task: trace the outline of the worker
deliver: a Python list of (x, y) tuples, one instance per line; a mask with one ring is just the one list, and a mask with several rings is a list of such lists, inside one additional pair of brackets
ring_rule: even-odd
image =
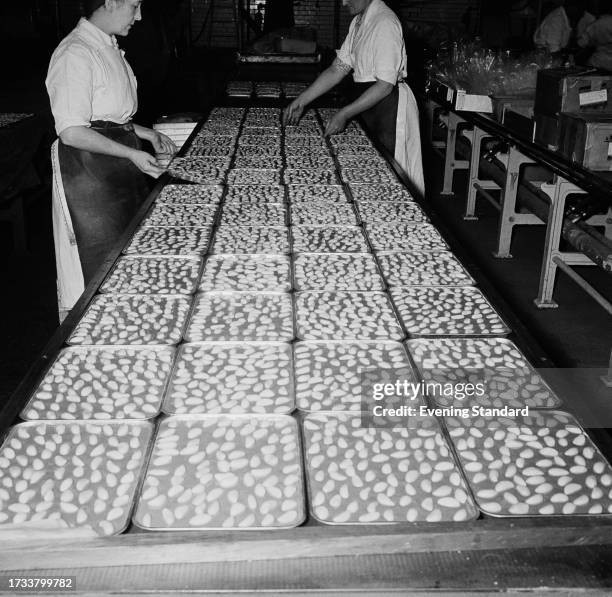
[(353, 101), (337, 112), (326, 125), (325, 136), (342, 132), (350, 119), (360, 114), (369, 128), (376, 131), (382, 143), (393, 155), (419, 193), (424, 194), (424, 183), (418, 109), (413, 93), (403, 80), (406, 75), (406, 54), (401, 24), (393, 11), (381, 0), (343, 0), (353, 18), (347, 35), (333, 63), (303, 92), (286, 108), (283, 117), (285, 123), (296, 124), (308, 104), (335, 86), (353, 70), (354, 88)]
[(148, 192), (147, 176), (158, 177), (164, 170), (155, 157), (141, 148), (141, 140), (149, 141), (156, 153), (169, 154), (176, 152), (175, 144), (165, 135), (130, 122), (137, 109), (136, 80), (114, 37), (127, 35), (135, 21), (140, 20), (140, 0), (89, 0), (87, 15), (59, 45), (51, 57), (46, 83), (59, 141), (55, 143), (52, 156), (54, 168), (53, 218), (60, 315), (60, 320), (74, 304), (118, 240), (137, 211)]
[(533, 37), (536, 47), (547, 50), (551, 53), (557, 53), (565, 49), (569, 44), (574, 26), (584, 11), (581, 4), (574, 0), (557, 0), (553, 3), (557, 6), (546, 15), (536, 30)]
[(605, 70), (612, 71), (612, 7), (601, 7), (599, 18), (586, 28), (577, 40), (579, 46), (584, 47), (593, 47), (594, 51), (588, 60), (589, 65)]

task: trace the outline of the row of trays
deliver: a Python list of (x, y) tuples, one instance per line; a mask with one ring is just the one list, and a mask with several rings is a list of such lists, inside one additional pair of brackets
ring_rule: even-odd
[(156, 429), (150, 422), (126, 421), (88, 422), (31, 422), (13, 426), (0, 449), (0, 526), (53, 521), (68, 528), (88, 528), (100, 535), (114, 535), (126, 529), (130, 522), (146, 530), (278, 529), (296, 527), (309, 518), (327, 524), (368, 524), (472, 520), (480, 515), (501, 516), (608, 515), (612, 513), (612, 469), (573, 417), (560, 411), (540, 411), (519, 420), (483, 417), (476, 422), (453, 418), (438, 419), (427, 414), (414, 416), (405, 427), (367, 427), (359, 415), (347, 413), (313, 413), (297, 419), (289, 416), (176, 416), (162, 419)]
[[(308, 252), (289, 255), (228, 254), (208, 255), (204, 262), (200, 257), (124, 256), (119, 259), (100, 288), (100, 292), (118, 294), (190, 294), (196, 291), (258, 291), (281, 292), (308, 290), (337, 290), (380, 291), (387, 287), (430, 286), (465, 286), (473, 284), (473, 279), (450, 252), (442, 251), (401, 253), (377, 251), (376, 257), (367, 252), (368, 246), (359, 229), (342, 229), (346, 236), (336, 236), (334, 240), (359, 252), (347, 253)], [(301, 242), (314, 244), (328, 239), (308, 228), (294, 243), (294, 247)]]
[[(297, 408), (303, 412), (371, 410), (372, 401), (369, 397), (374, 383), (403, 379), (418, 385), (407, 401), (419, 406), (431, 399), (440, 407), (482, 406), (489, 408), (519, 408), (546, 409), (559, 407), (561, 403), (555, 394), (510, 341), (502, 338), (458, 339), (412, 339), (404, 343), (385, 341), (300, 341), (295, 343), (273, 342), (203, 342), (182, 344), (178, 349), (166, 346), (80, 346), (64, 348), (51, 364), (21, 414), (24, 420), (87, 419), (150, 419), (160, 414), (289, 414)], [(419, 385), (419, 380), (434, 384), (484, 384), (482, 393), (446, 395), (444, 387)]]
[(408, 337), (503, 336), (509, 333), (509, 328), (480, 291), (472, 286), (459, 287), (392, 287), (389, 292), (329, 291), (302, 291), (294, 293), (221, 291), (202, 292), (194, 296), (176, 295), (99, 295), (94, 298), (67, 340), (70, 345), (146, 345), (150, 344), (175, 345), (182, 341), (262, 341), (325, 340), (387, 340), (400, 341)]

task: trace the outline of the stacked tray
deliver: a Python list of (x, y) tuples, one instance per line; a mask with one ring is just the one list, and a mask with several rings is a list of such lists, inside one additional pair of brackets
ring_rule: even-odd
[(403, 252), (412, 251), (433, 251), (448, 250), (447, 245), (435, 227), (425, 222), (399, 225), (379, 224), (372, 223), (366, 225), (367, 236), (373, 249), (378, 252), (387, 251)]
[(287, 213), (285, 204), (279, 203), (244, 203), (226, 203), (223, 207), (222, 214), (220, 220), (220, 226), (230, 225), (231, 226), (251, 226), (255, 225), (266, 226), (284, 226), (286, 223)]
[(377, 253), (383, 275), (389, 286), (456, 286), (473, 285), (474, 281), (461, 264), (449, 251), (442, 252)]
[(142, 421), (73, 422), (30, 422), (17, 425), (10, 430), (0, 450), (0, 532), (4, 524), (35, 526), (38, 520), (42, 525), (54, 520), (59, 527), (92, 529), (97, 535), (105, 536), (119, 534), (128, 526), (134, 498), (145, 462), (153, 427), (150, 423)]
[(385, 292), (356, 292), (340, 291), (328, 292), (303, 291), (295, 294), (296, 313), (296, 334), (299, 339), (312, 340), (402, 340), (405, 335)]
[[(299, 341), (294, 346), (296, 406), (303, 412), (331, 411), (356, 411), (371, 409), (371, 401), (366, 394), (366, 387), (368, 380), (363, 376), (372, 374), (387, 382), (388, 378), (416, 381), (416, 377), (405, 349), (401, 343), (385, 341), (375, 342)], [(422, 403), (418, 399), (415, 404)]]
[(124, 254), (139, 255), (154, 255), (183, 256), (202, 255), (206, 253), (210, 239), (212, 227), (208, 228), (184, 227), (142, 227), (135, 233), (130, 242), (124, 250)]
[(314, 201), (310, 202), (294, 203), (291, 206), (291, 221), (293, 225), (305, 225), (316, 226), (328, 225), (343, 226), (354, 226), (358, 224), (357, 217), (352, 205), (326, 201)]
[(384, 283), (375, 260), (371, 254), (339, 253), (304, 253), (302, 254), (294, 254), (294, 286), (296, 290), (343, 290), (374, 291), (384, 289)]
[(349, 186), (352, 196), (356, 202), (381, 201), (389, 201), (393, 202), (412, 201), (413, 197), (402, 185), (396, 184), (353, 184)]
[(409, 350), (424, 379), (441, 383), (484, 383), (486, 388), (484, 394), (472, 395), (459, 399), (454, 396), (433, 395), (437, 404), (443, 407), (480, 405), (489, 408), (522, 408), (526, 406), (536, 409), (559, 408), (561, 401), (542, 378), (530, 365), (515, 345), (505, 338), (440, 338), (410, 340), (407, 344)]
[(287, 185), (288, 198), (290, 202), (311, 202), (324, 201), (344, 203), (350, 202), (341, 185), (316, 185)]
[(281, 226), (262, 226), (242, 226), (222, 225), (217, 229), (211, 250), (212, 254), (290, 254), (289, 228)]
[(70, 345), (147, 345), (151, 344), (168, 345), (176, 344), (181, 340), (186, 320), (191, 307), (191, 299), (184, 296), (164, 295), (97, 295), (92, 301), (66, 342)]
[(225, 199), (225, 203), (243, 202), (248, 203), (264, 203), (268, 202), (275, 203), (283, 203), (285, 200), (285, 188), (281, 185), (240, 185), (238, 186), (228, 186)]
[(142, 223), (143, 226), (163, 227), (199, 227), (206, 228), (212, 226), (215, 220), (217, 209), (216, 205), (189, 204), (185, 205), (164, 204), (163, 203), (154, 206)]
[(427, 221), (427, 217), (423, 211), (416, 203), (410, 202), (370, 202), (360, 201), (357, 205), (360, 216), (364, 223), (368, 224), (379, 223), (388, 223), (393, 225)]
[(312, 517), (325, 524), (361, 524), (415, 522), (463, 521), (476, 519), (478, 513), (436, 419), (421, 417), (418, 423), (407, 428), (398, 427), (385, 429), (363, 427), (360, 416), (342, 413), (317, 413), (306, 416), (303, 423), (306, 467)]
[(291, 344), (268, 342), (215, 342), (196, 344), (183, 344), (179, 350), (171, 384), (162, 409), (169, 414), (290, 414), (295, 408)]
[(196, 288), (202, 262), (200, 257), (180, 257), (166, 256), (138, 257), (126, 256), (118, 259), (100, 288), (100, 293), (131, 294), (192, 294)]
[(290, 260), (287, 256), (279, 255), (229, 255), (211, 255), (207, 259), (201, 279), (199, 289), (203, 291), (259, 291), (288, 292), (292, 289)]
[(227, 181), (229, 185), (251, 185), (255, 184), (272, 185), (280, 184), (281, 182), (280, 170), (276, 169), (259, 169), (243, 168), (241, 169), (232, 169), (228, 174)]
[(255, 292), (206, 292), (197, 296), (185, 336), (185, 340), (189, 342), (212, 341), (232, 341), (236, 340), (253, 341), (273, 341), (286, 342), (294, 340), (293, 309), (290, 295), (285, 293)]
[(588, 515), (612, 514), (612, 468), (576, 420), (569, 414), (557, 411), (542, 411), (520, 418), (486, 417), (464, 419), (459, 417), (446, 419), (451, 438), (473, 494), (482, 512), (489, 516)]
[(361, 228), (356, 226), (292, 226), (293, 253), (369, 253), (369, 248), (366, 239)]
[(158, 415), (174, 359), (174, 349), (169, 347), (145, 347), (104, 346), (100, 347), (72, 347), (63, 349), (52, 363), (21, 414), (21, 419), (32, 420), (137, 419), (150, 419)]
[(179, 185), (172, 184), (164, 186), (156, 201), (157, 204), (175, 204), (179, 205), (186, 204), (215, 204), (220, 202), (223, 191), (223, 187), (219, 185)]
[(478, 289), (471, 287), (392, 287), (390, 293), (405, 328), (410, 336), (502, 336), (508, 334), (510, 330), (484, 296)]
[(283, 415), (213, 416), (184, 416), (172, 417), (161, 422), (133, 520), (139, 527), (150, 530), (233, 529), (277, 529), (294, 527), (302, 523), (305, 517), (304, 493), (298, 428), (294, 419)]
[(250, 97), (253, 92), (253, 83), (250, 81), (228, 81), (227, 85), (226, 90), (227, 95), (233, 97)]

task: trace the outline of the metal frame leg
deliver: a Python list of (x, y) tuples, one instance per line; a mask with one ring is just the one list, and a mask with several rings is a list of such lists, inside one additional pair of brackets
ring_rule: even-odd
[(475, 220), (479, 219), (475, 215), (476, 199), (479, 188), (482, 189), (499, 190), (499, 186), (493, 181), (479, 180), (479, 174), (482, 144), (485, 139), (494, 138), (489, 134), (477, 127), (474, 127), (472, 138), (472, 147), (470, 159), (467, 198), (465, 212), (463, 218), (465, 220)]
[(458, 169), (467, 169), (470, 163), (466, 160), (457, 160), (455, 154), (456, 150), (457, 130), (459, 123), (465, 121), (455, 113), (451, 111), (448, 116), (448, 125), (445, 160), (443, 189), (441, 195), (451, 196), (454, 194), (452, 188), (453, 185), (454, 171)]
[(544, 225), (542, 221), (533, 214), (517, 213), (516, 208), (518, 193), (520, 169), (523, 164), (536, 163), (531, 159), (525, 156), (512, 145), (509, 150), (507, 170), (501, 200), (501, 206), (498, 224), (498, 239), (497, 248), (493, 255), (497, 258), (512, 258), (510, 251), (513, 231), (515, 225)]
[(552, 300), (557, 269), (557, 259), (569, 264), (579, 264), (584, 265), (592, 262), (583, 254), (571, 253), (563, 253), (559, 251), (560, 240), (562, 231), (566, 199), (570, 194), (585, 193), (582, 189), (558, 176), (554, 184), (544, 184), (541, 189), (548, 195), (551, 200), (547, 223), (546, 236), (540, 279), (538, 297), (533, 301), (538, 308), (555, 308), (559, 305)]

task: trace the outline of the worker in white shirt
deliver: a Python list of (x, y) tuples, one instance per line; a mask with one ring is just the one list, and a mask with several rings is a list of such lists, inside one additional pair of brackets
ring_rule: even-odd
[(417, 192), (424, 195), (424, 183), (418, 109), (413, 93), (403, 80), (406, 75), (406, 54), (401, 24), (393, 11), (381, 0), (342, 0), (353, 17), (347, 36), (337, 54), (335, 61), (301, 94), (284, 111), (284, 121), (289, 124), (296, 124), (308, 104), (331, 89), (352, 71), (354, 82), (354, 100), (337, 112), (326, 125), (325, 135), (340, 133), (350, 119), (360, 114), (369, 128), (375, 130), (381, 141), (404, 170)]
[(140, 206), (148, 191), (145, 175), (157, 177), (164, 171), (154, 156), (142, 150), (140, 139), (149, 141), (157, 153), (173, 153), (177, 148), (169, 138), (153, 130), (132, 123), (131, 119), (137, 109), (136, 79), (117, 44), (115, 35), (126, 36), (136, 21), (140, 20), (140, 0), (89, 0), (88, 17), (80, 20), (76, 28), (61, 42), (51, 58), (46, 83), (59, 140), (53, 150), (54, 179), (53, 212), (60, 318), (72, 307), (120, 237)]
[(595, 49), (587, 62), (592, 66), (607, 70), (612, 72), (612, 8), (601, 8), (599, 18), (586, 28), (578, 38), (577, 43), (582, 47), (592, 47)]
[(581, 4), (573, 0), (556, 0), (557, 7), (547, 14), (536, 30), (533, 37), (534, 43), (538, 48), (547, 50), (551, 53), (556, 53), (562, 51), (568, 46), (575, 23), (583, 12)]

